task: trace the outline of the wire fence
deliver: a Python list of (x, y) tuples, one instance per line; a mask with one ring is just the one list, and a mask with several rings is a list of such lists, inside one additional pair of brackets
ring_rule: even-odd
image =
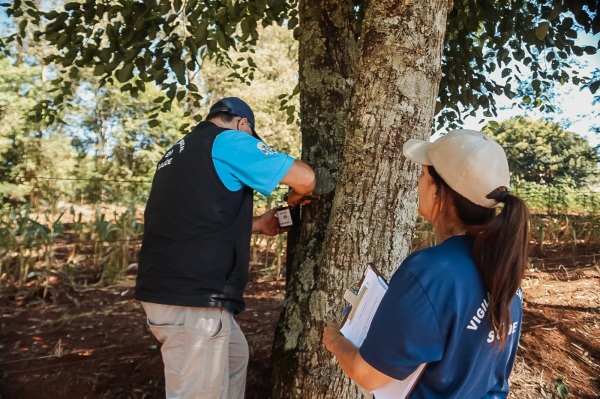
[[(118, 179), (39, 176), (35, 180), (51, 182), (32, 191), (27, 203), (4, 201), (0, 209), (0, 296), (9, 286), (22, 289), (37, 280), (41, 285), (48, 273), (72, 276), (83, 271), (96, 277), (92, 280), (86, 280), (86, 284), (92, 282), (96, 284), (109, 283), (121, 278), (131, 265), (135, 265), (142, 240), (143, 226), (143, 209), (149, 190), (151, 181), (138, 179)], [(251, 243), (253, 258), (252, 265), (260, 268), (261, 274), (264, 278), (281, 277), (286, 251), (286, 236), (268, 237), (254, 235)], [(128, 202), (83, 201), (80, 196), (67, 193), (72, 190), (57, 189), (52, 182), (93, 183), (108, 183), (100, 190), (109, 192), (114, 189), (109, 185), (124, 183), (130, 185)], [(283, 197), (285, 191), (279, 190), (267, 198), (257, 193), (255, 199), (259, 209), (270, 209), (277, 198)]]
[[(41, 180), (56, 181), (80, 181), (103, 182), (127, 183), (144, 184), (150, 184), (153, 182), (150, 180), (132, 180), (110, 179), (106, 179), (84, 178), (77, 178), (55, 177), (51, 177), (37, 176), (33, 179)], [(22, 180), (26, 178), (21, 176), (16, 178), (16, 180)]]

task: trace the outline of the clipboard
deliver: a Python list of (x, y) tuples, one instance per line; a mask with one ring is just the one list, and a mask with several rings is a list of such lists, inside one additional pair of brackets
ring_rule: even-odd
[(345, 309), (340, 327), (341, 333), (356, 346), (360, 347), (365, 338), (373, 318), (381, 300), (387, 290), (387, 283), (374, 265), (370, 263), (367, 266), (360, 281), (359, 282), (355, 291), (347, 289), (344, 294), (344, 299), (349, 302)]
[(357, 310), (359, 309), (363, 301), (366, 297), (367, 292), (369, 288), (364, 286), (364, 282), (370, 269), (385, 285), (387, 289), (387, 282), (379, 271), (374, 265), (373, 263), (368, 263), (366, 268), (355, 290), (347, 289), (344, 293), (343, 297), (348, 303), (343, 312), (342, 320), (339, 327), (342, 327), (349, 321), (353, 320)]
[[(345, 337), (356, 346), (360, 347), (365, 338), (374, 315), (384, 294), (387, 290), (387, 283), (381, 274), (372, 263), (369, 263), (362, 277), (357, 286), (356, 291), (346, 290), (343, 297), (349, 303), (345, 308), (340, 330)], [(381, 387), (372, 391), (377, 399), (402, 399), (406, 398), (410, 395), (421, 376), (426, 366), (426, 362), (417, 367), (415, 371), (404, 380), (393, 380)]]

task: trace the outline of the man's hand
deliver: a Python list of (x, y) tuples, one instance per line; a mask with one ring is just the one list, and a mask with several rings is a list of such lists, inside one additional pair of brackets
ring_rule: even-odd
[(296, 190), (291, 189), (285, 199), (288, 204), (288, 205), (292, 206), (299, 205), (305, 205), (309, 203), (314, 199), (316, 199), (315, 195), (314, 197), (312, 193), (313, 192), (306, 194), (299, 194), (294, 191)]
[(261, 215), (253, 217), (252, 230), (253, 233), (260, 233), (272, 236), (286, 232), (290, 230), (291, 226), (285, 227), (280, 227), (278, 218), (276, 217), (276, 213), (277, 209), (274, 208)]

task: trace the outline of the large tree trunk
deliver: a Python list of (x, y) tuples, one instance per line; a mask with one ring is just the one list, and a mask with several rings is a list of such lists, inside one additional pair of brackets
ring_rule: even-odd
[[(415, 184), (417, 167), (404, 161), (401, 145), (410, 137), (427, 138), (430, 132), (441, 73), (441, 59), (447, 15), (451, 6), (446, 0), (430, 0), (418, 2), (382, 0), (367, 3), (353, 74), (354, 85), (351, 97), (341, 102), (350, 104), (345, 118), (333, 127), (346, 125), (344, 148), (331, 211), (326, 198), (309, 206), (292, 255), (284, 311), (280, 321), (274, 347), (275, 399), (292, 398), (360, 398), (361, 390), (343, 375), (336, 362), (321, 344), (322, 329), (327, 321), (340, 321), (343, 305), (342, 294), (345, 288), (357, 282), (367, 263), (372, 262), (388, 277), (409, 251), (417, 207)], [(344, 20), (331, 18), (328, 10), (346, 10), (349, 4), (331, 0), (326, 7), (300, 5), (301, 20), (313, 22), (310, 26), (303, 26), (304, 39), (300, 41), (300, 57), (301, 79), (317, 79), (312, 73), (314, 64), (303, 63), (302, 57), (340, 45), (338, 33), (344, 33), (345, 29), (328, 31), (323, 21), (327, 19), (335, 26), (344, 26)], [(335, 181), (326, 172), (338, 170), (335, 155), (340, 151), (326, 152), (332, 142), (336, 145), (340, 142), (327, 131), (320, 130), (315, 114), (305, 112), (303, 107), (303, 123), (317, 123), (310, 132), (303, 128), (303, 138), (311, 144), (304, 148), (304, 159), (317, 168), (319, 191), (329, 193), (333, 188), (328, 185)], [(331, 101), (327, 101), (333, 88), (330, 76), (321, 75), (321, 88), (301, 84), (302, 107), (308, 106), (319, 115), (334, 115)], [(324, 235), (322, 227), (328, 222)], [(319, 133), (315, 142), (314, 131)], [(320, 159), (324, 155), (331, 158)]]
[(299, 48), (299, 79), (303, 159), (315, 169), (317, 177), (317, 192), (319, 199), (303, 207), (302, 223), (300, 229), (294, 229), (288, 233), (287, 276), (287, 287), (297, 287), (286, 292), (285, 305), (277, 329), (273, 350), (275, 387), (273, 398), (285, 398), (291, 391), (291, 387), (296, 385), (298, 369), (304, 374), (309, 373), (312, 366), (306, 363), (299, 351), (307, 350), (303, 336), (306, 332), (301, 318), (306, 312), (309, 295), (315, 288), (319, 277), (317, 263), (323, 242), (337, 183), (337, 172), (341, 162), (346, 120), (351, 88), (350, 75), (356, 50), (357, 20), (352, 0), (306, 0), (299, 3), (300, 25)]

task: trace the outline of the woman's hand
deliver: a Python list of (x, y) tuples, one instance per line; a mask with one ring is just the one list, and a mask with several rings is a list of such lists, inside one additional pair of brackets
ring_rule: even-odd
[(335, 344), (340, 338), (344, 338), (341, 332), (340, 333), (340, 328), (337, 324), (333, 323), (329, 323), (324, 330), (323, 337), (322, 341), (325, 346), (327, 350), (335, 354), (334, 349), (333, 350)]
[(359, 350), (341, 333), (338, 325), (334, 323), (329, 323), (324, 330), (322, 341), (328, 351), (332, 352), (336, 357), (341, 368), (350, 378), (367, 390), (373, 390), (382, 386), (392, 380), (392, 378), (380, 372), (365, 361), (360, 354)]

